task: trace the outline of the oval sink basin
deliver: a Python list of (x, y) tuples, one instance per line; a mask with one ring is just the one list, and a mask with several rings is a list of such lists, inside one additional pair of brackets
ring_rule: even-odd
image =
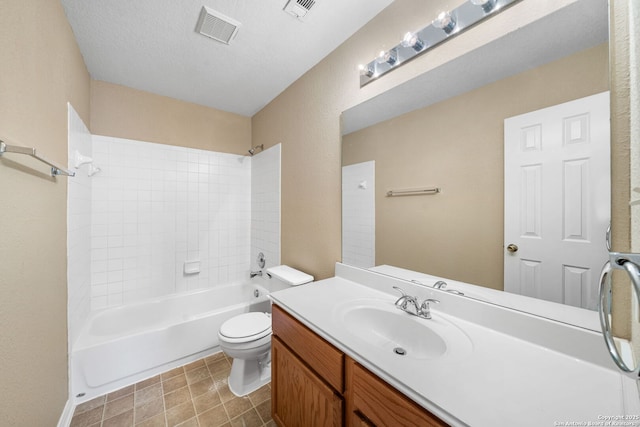
[(442, 318), (441, 313), (433, 313), (433, 319), (425, 319), (413, 316), (396, 308), (392, 301), (372, 299), (353, 301), (336, 307), (336, 313), (342, 322), (345, 330), (356, 339), (367, 344), (390, 354), (416, 359), (434, 360), (444, 357), (461, 356), (469, 353), (472, 347), (469, 338), (460, 329), (450, 322)]
[[(414, 358), (425, 359), (433, 359), (441, 356), (446, 352), (447, 346), (442, 337), (428, 327), (408, 318), (408, 314), (399, 312), (395, 313), (377, 308), (364, 306), (356, 308), (345, 313), (343, 318), (346, 329), (374, 345), (392, 350)], [(427, 323), (429, 320), (416, 318), (415, 320), (422, 320)]]

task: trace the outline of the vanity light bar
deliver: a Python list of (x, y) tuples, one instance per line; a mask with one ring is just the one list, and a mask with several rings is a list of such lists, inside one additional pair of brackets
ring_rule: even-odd
[(385, 52), (381, 52), (377, 58), (367, 64), (359, 66), (360, 72), (360, 87), (364, 86), (434, 47), (448, 39), (491, 16), (496, 14), (507, 6), (522, 0), (470, 0), (450, 11), (443, 11), (426, 27), (416, 32), (408, 32), (401, 43)]

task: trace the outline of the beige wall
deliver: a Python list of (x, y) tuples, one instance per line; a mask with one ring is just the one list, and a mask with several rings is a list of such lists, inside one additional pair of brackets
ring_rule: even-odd
[(535, 20), (552, 9), (563, 7), (573, 0), (520, 2), (491, 19), (491, 25), (479, 25), (447, 42), (445, 48), (439, 48), (419, 57), (380, 79), (360, 89), (357, 65), (361, 63), (368, 63), (380, 49), (395, 46), (406, 31), (423, 27), (430, 16), (436, 16), (439, 11), (459, 5), (459, 0), (450, 0), (433, 4), (419, 0), (405, 0), (394, 2), (347, 41), (292, 85), (252, 118), (253, 143), (269, 146), (282, 142), (282, 262), (304, 270), (318, 278), (333, 276), (334, 262), (341, 260), (341, 187), (340, 180), (341, 156), (340, 113), (347, 109), (492, 40), (507, 31)]
[(246, 154), (251, 145), (251, 118), (178, 100), (171, 98), (100, 81), (91, 81), (91, 112), (90, 129), (93, 134), (102, 135), (196, 148), (236, 154)]
[[(343, 165), (376, 160), (376, 265), (387, 264), (503, 290), (503, 157), (503, 123), (506, 118), (608, 90), (608, 45), (604, 44), (571, 56), (486, 86), (429, 107), (418, 110), (343, 137)], [(407, 197), (390, 199), (384, 196), (388, 189), (417, 187), (435, 185), (443, 188), (444, 192), (436, 196)]]
[[(66, 253), (66, 177), (50, 178), (46, 165), (22, 156), (6, 154), (0, 161), (0, 426), (53, 426), (57, 423), (68, 397), (67, 382), (67, 318)], [(3, 63), (0, 81), (0, 138), (12, 138), (15, 142), (35, 147), (50, 159), (64, 165), (67, 161), (67, 100), (71, 103), (85, 121), (89, 120), (89, 76), (59, 1), (41, 0), (0, 0), (0, 57)]]
[[(639, 230), (631, 228), (631, 212), (629, 204), (631, 197), (631, 167), (638, 161), (631, 156), (631, 152), (639, 147), (631, 145), (632, 137), (631, 131), (638, 128), (637, 105), (632, 106), (631, 87), (637, 95), (637, 80), (630, 80), (631, 68), (638, 66), (631, 61), (637, 61), (636, 55), (631, 55), (631, 50), (634, 46), (631, 42), (634, 28), (631, 24), (630, 18), (637, 22), (637, 8), (631, 0), (612, 0), (610, 4), (610, 33), (612, 46), (610, 55), (612, 86), (611, 100), (612, 122), (612, 209), (615, 213), (612, 217), (612, 230), (613, 250), (619, 252), (637, 251), (640, 238), (637, 234)], [(629, 280), (625, 272), (618, 270), (613, 271), (613, 330), (615, 335), (630, 338), (632, 334), (636, 356), (640, 355), (640, 325), (637, 318), (630, 316), (634, 294)]]

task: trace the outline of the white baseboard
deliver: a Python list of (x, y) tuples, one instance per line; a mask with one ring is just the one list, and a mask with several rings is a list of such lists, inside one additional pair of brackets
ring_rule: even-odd
[(57, 427), (69, 427), (74, 413), (75, 407), (71, 400), (68, 400), (65, 406), (57, 425)]

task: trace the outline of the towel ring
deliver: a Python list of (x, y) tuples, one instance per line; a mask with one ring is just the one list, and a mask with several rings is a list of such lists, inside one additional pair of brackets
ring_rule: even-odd
[(640, 364), (636, 364), (635, 368), (628, 366), (623, 359), (616, 347), (611, 328), (610, 320), (612, 300), (612, 291), (610, 274), (614, 268), (623, 269), (627, 272), (631, 279), (635, 294), (640, 304), (640, 270), (636, 264), (628, 259), (622, 254), (611, 253), (611, 260), (606, 262), (601, 272), (598, 309), (600, 322), (605, 342), (608, 350), (613, 360), (620, 370), (634, 379), (638, 379), (640, 372)]

